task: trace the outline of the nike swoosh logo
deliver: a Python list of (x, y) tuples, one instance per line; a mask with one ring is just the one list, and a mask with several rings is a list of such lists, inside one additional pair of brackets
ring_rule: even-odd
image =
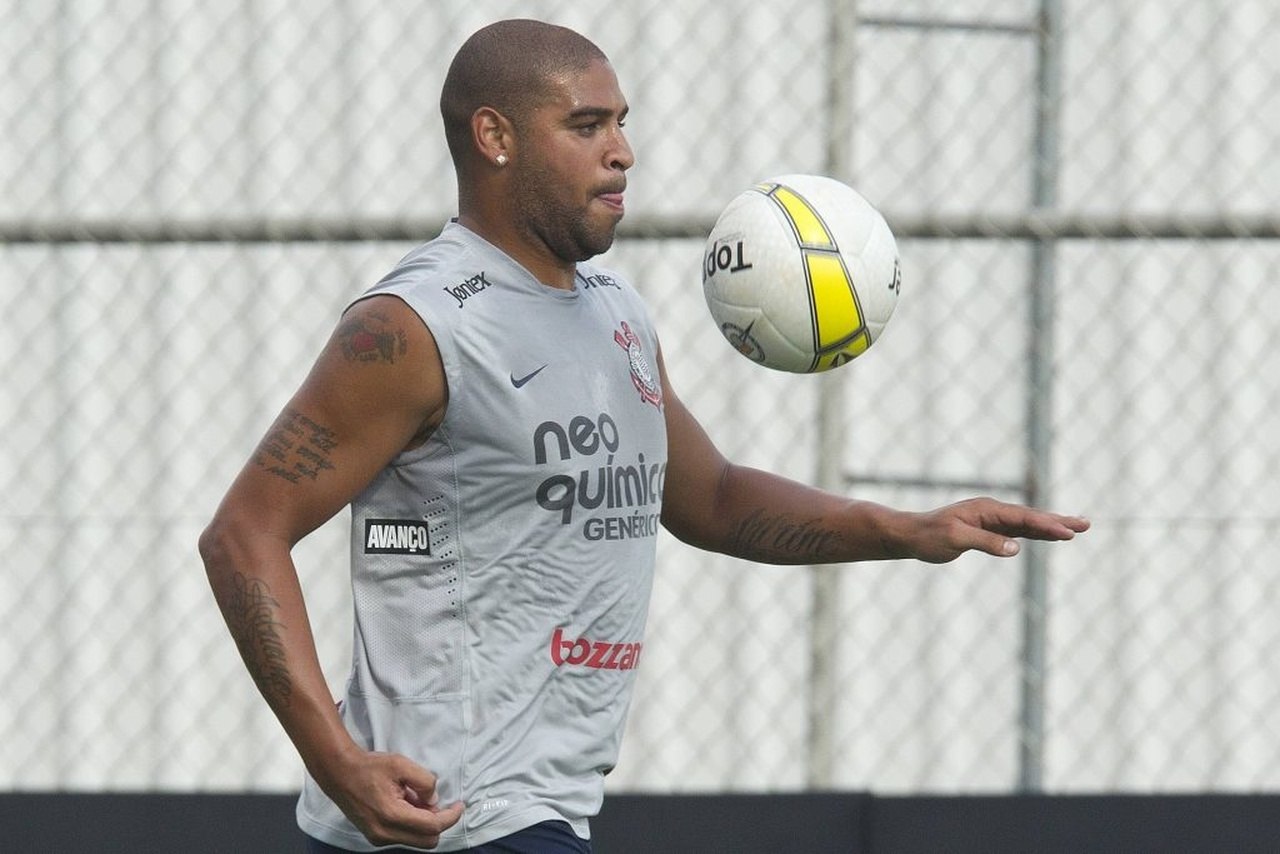
[(510, 380), (513, 387), (517, 389), (521, 388), (548, 366), (545, 364), (532, 372), (522, 377), (518, 378), (513, 374), (510, 375)]

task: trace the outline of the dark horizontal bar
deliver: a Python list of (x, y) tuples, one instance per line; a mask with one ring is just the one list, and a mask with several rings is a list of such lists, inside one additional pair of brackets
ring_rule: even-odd
[(1214, 239), (1280, 239), (1280, 213), (1235, 215), (1227, 213), (1184, 214), (1096, 214), (1059, 211), (1031, 211), (1005, 214), (964, 214), (937, 216), (886, 216), (896, 235), (902, 238), (972, 238), (1049, 240), (1056, 239)]
[[(281, 218), (174, 220), (65, 219), (0, 220), (0, 244), (121, 244), (418, 242), (437, 235), (445, 221), (438, 218), (356, 219)], [(1002, 214), (967, 213), (925, 216), (885, 214), (898, 239), (1120, 240), (1139, 239), (1211, 240), (1280, 239), (1280, 214), (1233, 215), (1218, 213), (1182, 215), (1172, 214), (1099, 214), (1047, 211)], [(617, 234), (624, 239), (704, 239), (712, 224), (707, 217), (639, 217), (623, 222)]]
[(1019, 482), (915, 477), (881, 476), (846, 473), (843, 478), (846, 484), (852, 486), (885, 486), (942, 490), (956, 490), (984, 492), (1021, 493), (1025, 491), (1025, 485)]
[(967, 19), (924, 18), (897, 16), (877, 16), (858, 17), (857, 24), (863, 26), (890, 29), (939, 30), (1023, 35), (1040, 33), (1040, 28), (1032, 23), (986, 21)]

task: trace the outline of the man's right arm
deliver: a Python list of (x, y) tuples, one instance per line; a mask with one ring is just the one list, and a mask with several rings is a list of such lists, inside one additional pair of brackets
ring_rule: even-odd
[(345, 314), (307, 378), (266, 433), (226, 495), (198, 544), (213, 592), (250, 675), (281, 722), (313, 777), (373, 843), (435, 846), (439, 833), (459, 819), (461, 804), (440, 810), (434, 802), (435, 776), (404, 757), (366, 752), (351, 740), (338, 715), (321, 669), (291, 552), (295, 544), (346, 506), (397, 453), (424, 440), (443, 418), (448, 390), (435, 340), (416, 314), (397, 297), (381, 296), (360, 301)]

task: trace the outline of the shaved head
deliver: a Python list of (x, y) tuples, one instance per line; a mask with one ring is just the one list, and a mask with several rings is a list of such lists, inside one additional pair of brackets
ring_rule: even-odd
[(442, 88), (441, 107), (447, 142), (456, 167), (461, 169), (471, 149), (471, 118), (480, 107), (491, 107), (519, 127), (530, 113), (548, 97), (553, 80), (569, 73), (582, 71), (595, 62), (608, 62), (602, 51), (588, 39), (568, 28), (528, 19), (515, 19), (497, 22), (478, 30), (459, 49), (448, 71)]

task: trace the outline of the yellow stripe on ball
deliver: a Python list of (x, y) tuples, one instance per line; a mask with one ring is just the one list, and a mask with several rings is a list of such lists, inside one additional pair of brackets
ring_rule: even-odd
[(807, 247), (835, 249), (835, 242), (828, 228), (809, 203), (793, 191), (782, 185), (776, 185), (771, 196), (783, 209), (796, 232), (800, 246)]
[(872, 342), (867, 331), (863, 330), (846, 345), (832, 352), (820, 354), (817, 358), (812, 372), (821, 372), (844, 364), (866, 351)]
[(812, 298), (812, 310), (816, 331), (815, 342), (817, 351), (823, 351), (840, 345), (863, 328), (864, 324), (857, 298), (843, 261), (837, 253), (806, 250), (805, 255)]

